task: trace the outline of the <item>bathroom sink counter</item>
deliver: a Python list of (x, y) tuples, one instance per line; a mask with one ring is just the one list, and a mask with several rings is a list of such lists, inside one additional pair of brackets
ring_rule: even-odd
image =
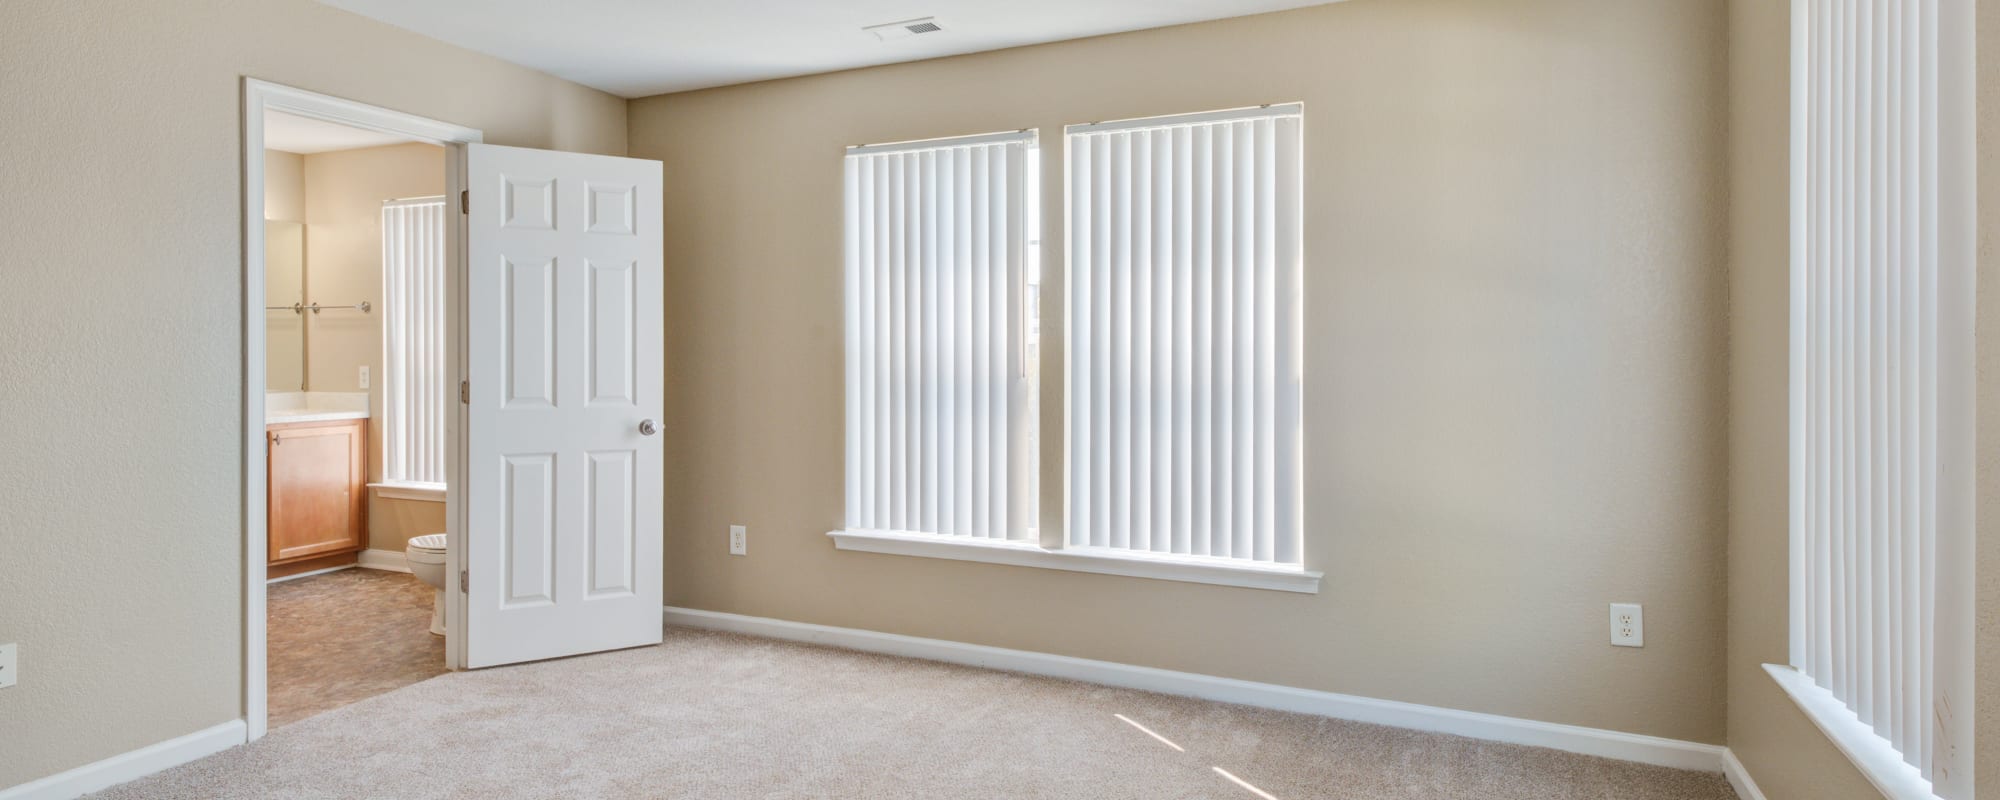
[(348, 410), (313, 408), (283, 411), (267, 411), (266, 418), (267, 425), (352, 419), (365, 419), (370, 416), (366, 410)]
[(267, 394), (265, 418), (267, 425), (368, 418), (368, 392), (289, 392)]

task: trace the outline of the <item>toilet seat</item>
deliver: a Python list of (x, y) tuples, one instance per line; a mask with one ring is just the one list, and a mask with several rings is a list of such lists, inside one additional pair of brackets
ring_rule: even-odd
[(446, 549), (446, 534), (439, 533), (420, 536), (410, 539), (406, 549), (406, 557), (412, 564), (434, 564), (441, 565), (445, 563)]

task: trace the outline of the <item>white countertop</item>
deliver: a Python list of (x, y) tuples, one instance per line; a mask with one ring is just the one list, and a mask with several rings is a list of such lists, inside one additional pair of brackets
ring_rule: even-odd
[(365, 392), (285, 392), (266, 394), (266, 425), (356, 419), (369, 418), (368, 406), (369, 394)]

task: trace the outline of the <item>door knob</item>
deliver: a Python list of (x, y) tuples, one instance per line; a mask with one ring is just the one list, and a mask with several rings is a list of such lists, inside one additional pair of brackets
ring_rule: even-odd
[(640, 422), (638, 429), (641, 434), (647, 436), (651, 436), (656, 434), (658, 429), (654, 420), (646, 419)]

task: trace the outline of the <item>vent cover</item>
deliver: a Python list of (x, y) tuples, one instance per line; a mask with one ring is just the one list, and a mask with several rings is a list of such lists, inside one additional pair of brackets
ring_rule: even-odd
[(916, 35), (938, 32), (944, 30), (932, 17), (915, 19), (881, 24), (864, 27), (863, 30), (874, 35), (880, 40), (887, 40), (905, 38)]

